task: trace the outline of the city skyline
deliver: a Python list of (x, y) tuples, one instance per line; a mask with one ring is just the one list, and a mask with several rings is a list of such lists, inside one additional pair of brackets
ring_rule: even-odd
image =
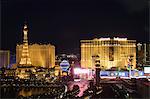
[(37, 1), (21, 0), (23, 1), (15, 0), (13, 2), (10, 0), (2, 0), (2, 14), (1, 18), (2, 22), (1, 41), (1, 48), (10, 50), (15, 52), (15, 48), (18, 43), (23, 43), (22, 39), (23, 35), (22, 29), (23, 27), (24, 21), (27, 21), (29, 28), (29, 43), (43, 43), (47, 42), (52, 44), (56, 46), (56, 54), (63, 53), (80, 53), (80, 39), (90, 39), (104, 37), (126, 37), (130, 39), (134, 39), (138, 41), (142, 41), (144, 42), (149, 41), (148, 18), (148, 4), (147, 0), (136, 0), (136, 5), (134, 0), (124, 0), (121, 3), (119, 0), (109, 1), (101, 1), (97, 2), (93, 1), (77, 0), (70, 1), (66, 0), (62, 1), (47, 1), (49, 0), (41, 1), (42, 0)]
[(85, 99), (106, 99), (110, 98), (115, 99), (137, 99), (139, 98), (150, 99), (150, 53), (149, 10), (150, 0), (1, 0), (1, 11), (0, 46), (0, 68), (1, 98), (28, 99)]

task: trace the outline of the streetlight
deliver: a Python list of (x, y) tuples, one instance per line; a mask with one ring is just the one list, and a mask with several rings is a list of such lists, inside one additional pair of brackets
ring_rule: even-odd
[(133, 55), (130, 55), (128, 58), (128, 62), (129, 74), (129, 75), (130, 80), (132, 75), (131, 74), (132, 65)]

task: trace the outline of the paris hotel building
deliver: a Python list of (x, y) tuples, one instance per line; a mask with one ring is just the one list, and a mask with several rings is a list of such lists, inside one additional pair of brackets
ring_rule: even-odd
[[(35, 66), (39, 66), (43, 67), (48, 68), (55, 66), (55, 46), (54, 46), (50, 44), (30, 44), (29, 47), (29, 56), (31, 60), (32, 65)], [(16, 47), (16, 63), (19, 63), (21, 59), (22, 51), (23, 44), (18, 45), (20, 44), (18, 44)]]
[(132, 69), (134, 69), (136, 65), (136, 40), (127, 40), (127, 38), (121, 38), (115, 37), (117, 38), (102, 38), (98, 39), (96, 38), (92, 40), (82, 40), (80, 41), (81, 45), (81, 67), (90, 69), (94, 69), (95, 67), (95, 62), (93, 57), (92, 56), (98, 55), (101, 57), (99, 58), (101, 67), (103, 67), (105, 69), (110, 69), (112, 67), (126, 68), (127, 65), (128, 67), (129, 61), (129, 57), (132, 56), (132, 61), (130, 63), (132, 66), (133, 64)]

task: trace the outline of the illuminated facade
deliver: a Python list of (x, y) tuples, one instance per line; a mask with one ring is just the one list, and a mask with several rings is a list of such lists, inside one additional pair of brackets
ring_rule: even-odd
[(0, 67), (7, 67), (9, 65), (10, 61), (10, 51), (6, 50), (0, 50)]
[[(53, 67), (55, 64), (55, 46), (54, 46), (50, 44), (31, 44), (33, 45), (29, 45), (29, 53), (32, 65), (35, 66), (39, 66), (47, 68)], [(19, 45), (17, 45), (16, 48), (16, 62), (18, 63), (21, 59), (22, 48), (23, 44)]]
[(95, 68), (94, 63), (94, 61), (93, 56), (97, 55), (100, 56), (100, 62), (101, 68), (103, 67), (105, 69), (111, 69), (109, 68), (113, 67), (126, 68), (124, 67), (128, 66), (128, 58), (129, 56), (133, 56), (133, 59), (131, 64), (133, 65), (132, 68), (133, 69), (135, 68), (136, 64), (136, 40), (127, 40), (127, 38), (120, 38), (116, 37), (118, 38), (112, 38), (114, 39), (108, 38), (104, 38), (96, 39), (98, 38), (91, 40), (81, 40), (81, 67), (86, 68), (93, 69)]
[(139, 64), (136, 64), (140, 66), (145, 65), (150, 65), (150, 43), (138, 43), (137, 46), (137, 63)]

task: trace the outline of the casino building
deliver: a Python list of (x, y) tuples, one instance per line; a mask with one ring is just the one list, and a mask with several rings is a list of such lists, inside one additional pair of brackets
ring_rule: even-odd
[(10, 51), (8, 50), (0, 50), (0, 68), (5, 67), (6, 68), (10, 63)]
[[(54, 66), (55, 66), (55, 46), (54, 46), (50, 44), (32, 44), (27, 46), (29, 46), (29, 53), (32, 65), (35, 66), (41, 66), (46, 68), (50, 68)], [(17, 45), (16, 48), (16, 60), (17, 64), (21, 59), (21, 56), (23, 45), (21, 44), (22, 45)]]
[[(94, 60), (93, 56), (95, 56), (97, 55), (101, 57), (99, 59), (100, 61), (101, 68), (108, 69), (112, 68), (113, 67), (125, 68), (129, 65), (127, 64), (133, 65), (132, 68), (133, 69), (135, 68), (136, 64), (136, 40), (127, 40), (127, 38), (118, 38), (113, 37), (115, 38), (102, 38), (98, 39), (96, 38), (92, 40), (81, 40), (81, 67), (90, 69), (94, 69), (95, 68), (94, 64)], [(131, 60), (129, 64), (129, 57), (132, 57), (132, 62)]]

